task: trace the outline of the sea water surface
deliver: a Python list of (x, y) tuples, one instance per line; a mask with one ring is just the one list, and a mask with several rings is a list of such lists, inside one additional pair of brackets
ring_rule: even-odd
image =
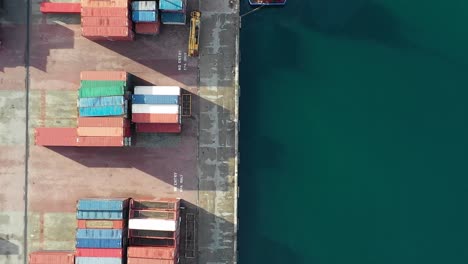
[[(240, 178), (240, 264), (260, 263), (381, 264), (431, 263), (457, 264), (468, 263), (468, 1), (454, 0), (439, 1), (433, 0), (289, 0), (285, 8), (266, 8), (242, 18), (240, 81), (241, 85)], [(243, 13), (250, 9), (246, 0), (242, 0)]]

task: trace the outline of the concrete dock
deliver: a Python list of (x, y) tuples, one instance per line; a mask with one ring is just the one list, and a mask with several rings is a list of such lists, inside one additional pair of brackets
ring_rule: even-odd
[[(136, 197), (141, 198), (178, 197), (183, 199), (185, 208), (181, 236), (181, 263), (237, 263), (237, 223), (238, 67), (239, 1), (189, 0), (189, 11), (197, 9), (202, 12), (199, 59), (186, 56), (189, 26), (163, 26), (159, 36), (138, 36), (134, 42), (114, 42), (90, 41), (80, 35), (80, 17), (76, 15), (44, 15), (39, 12), (39, 0), (31, 0), (31, 12), (27, 14), (27, 0), (4, 0), (3, 8), (0, 12), (0, 32), (2, 39), (0, 52), (0, 187), (0, 264), (27, 263), (27, 253), (36, 250), (74, 250), (75, 212), (75, 200), (85, 197)], [(46, 148), (34, 145), (34, 128), (43, 126), (64, 127), (76, 125), (76, 103), (79, 75), (81, 70), (125, 70), (133, 76), (135, 85), (176, 85), (192, 96), (192, 116), (183, 119), (183, 132), (179, 135), (137, 134), (135, 147), (128, 148)], [(185, 220), (195, 215), (194, 223)]]

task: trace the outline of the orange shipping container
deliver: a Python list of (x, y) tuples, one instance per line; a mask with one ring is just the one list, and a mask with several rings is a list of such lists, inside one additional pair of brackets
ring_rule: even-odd
[(77, 146), (88, 147), (109, 147), (113, 146), (116, 147), (120, 147), (124, 146), (124, 138), (122, 137), (78, 137), (77, 144)]
[(128, 27), (82, 27), (82, 35), (86, 37), (127, 37), (130, 35), (131, 29)]
[(135, 258), (129, 257), (127, 263), (128, 264), (176, 264), (178, 260), (174, 259), (169, 260), (167, 259), (155, 259), (139, 258)]
[(95, 26), (104, 26), (119, 27), (123, 27), (130, 26), (132, 23), (128, 18), (124, 17), (82, 17), (81, 19), (81, 23), (82, 27)]
[(128, 17), (129, 13), (128, 8), (126, 7), (116, 7), (100, 8), (86, 7), (82, 7), (81, 12), (81, 17), (85, 17), (89, 16), (96, 17)]
[(36, 251), (38, 252), (34, 252), (29, 255), (29, 264), (74, 264), (74, 252), (70, 251)]
[(98, 8), (107, 7), (128, 7), (128, 0), (108, 0), (104, 1), (100, 0), (81, 0), (81, 6), (84, 7), (100, 7)]
[(122, 127), (78, 127), (77, 130), (78, 136), (124, 136), (124, 128)]
[(141, 247), (129, 246), (128, 249), (127, 254), (129, 258), (137, 258), (158, 259), (165, 259), (170, 260), (175, 258), (177, 254), (177, 249), (175, 248), (152, 247)]
[(109, 80), (126, 81), (127, 79), (127, 72), (123, 71), (82, 71), (80, 75), (82, 81), (83, 80)]
[(121, 117), (78, 117), (78, 127), (129, 127), (130, 125), (129, 119), (128, 119)]
[(136, 113), (132, 114), (132, 122), (137, 123), (179, 123), (179, 114), (159, 114), (139, 113)]
[(79, 219), (77, 225), (79, 229), (123, 229), (125, 226), (125, 221), (123, 220), (85, 220)]

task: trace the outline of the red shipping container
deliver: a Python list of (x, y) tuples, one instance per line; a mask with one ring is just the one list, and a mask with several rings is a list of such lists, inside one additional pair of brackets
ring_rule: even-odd
[(113, 7), (128, 7), (128, 0), (108, 0), (104, 1), (100, 0), (81, 0), (81, 5), (84, 7), (92, 7), (103, 8), (108, 7), (106, 8)]
[(179, 237), (179, 230), (181, 229), (177, 229), (177, 231), (163, 231), (147, 230), (143, 230), (129, 229), (128, 232), (128, 237), (132, 238), (135, 237), (145, 238), (160, 239), (168, 239), (173, 240), (172, 244), (178, 244), (177, 238)]
[(132, 31), (129, 36), (123, 37), (118, 37), (112, 36), (114, 37), (106, 36), (83, 36), (90, 40), (95, 41), (107, 40), (116, 41), (133, 41), (134, 39), (134, 35)]
[(130, 212), (130, 218), (151, 218), (160, 219), (173, 220), (177, 220), (179, 217), (179, 210), (170, 211), (166, 210), (153, 210), (155, 209), (149, 210), (139, 210), (131, 209)]
[(77, 221), (77, 227), (80, 229), (122, 229), (126, 226), (126, 222), (123, 220), (83, 220), (81, 219)]
[(130, 199), (130, 208), (133, 209), (139, 210), (143, 210), (172, 211), (172, 212), (176, 210), (178, 211), (180, 208), (180, 199), (174, 198), (157, 198), (155, 199)]
[(127, 7), (110, 7), (104, 8), (84, 7), (82, 5), (81, 13), (81, 17), (91, 16), (94, 17), (128, 17), (129, 13), (129, 11)]
[(181, 131), (181, 124), (174, 124), (154, 123), (139, 123), (137, 124), (136, 125), (136, 132), (145, 133), (180, 133)]
[(102, 26), (121, 27), (126, 27), (132, 25), (132, 21), (125, 17), (82, 17), (81, 19), (81, 23), (82, 27), (97, 26)]
[(77, 128), (57, 128), (41, 127), (35, 129), (35, 144), (42, 146), (77, 146)]
[(95, 137), (78, 137), (77, 144), (77, 146), (101, 147), (112, 147), (112, 146), (116, 147), (120, 147), (124, 146), (124, 138), (122, 137), (97, 137), (93, 136)]
[(41, 2), (40, 5), (40, 11), (43, 13), (53, 13), (60, 14), (64, 13), (73, 14), (80, 14), (81, 12), (81, 4), (79, 3), (67, 3), (47, 2)]
[(76, 256), (79, 257), (111, 257), (120, 258), (124, 256), (123, 252), (124, 250), (125, 249), (117, 248), (76, 248)]
[[(82, 81), (83, 80), (107, 80), (126, 81), (127, 79), (127, 72), (123, 71), (82, 71), (80, 75)], [(109, 19), (113, 19), (111, 16)]]
[(159, 34), (160, 30), (160, 23), (159, 21), (155, 23), (135, 23), (135, 32), (139, 34)]
[(36, 251), (38, 252), (34, 252), (29, 255), (29, 264), (74, 264), (74, 252), (70, 251)]
[(83, 27), (81, 28), (83, 37), (84, 36), (95, 37), (127, 37), (130, 35), (131, 29), (128, 27), (111, 27), (104, 26), (100, 27)]
[(78, 127), (129, 127), (130, 123), (128, 119), (121, 117), (78, 117)]
[(179, 114), (160, 114), (140, 113), (133, 113), (132, 116), (132, 122), (137, 123), (180, 123)]
[(129, 246), (127, 250), (127, 254), (130, 259), (130, 257), (137, 258), (159, 259), (165, 259), (170, 260), (175, 258), (177, 254), (177, 248), (172, 248), (150, 247), (141, 247)]
[(156, 259), (138, 258), (130, 258), (130, 256), (127, 260), (127, 264), (177, 264), (177, 259), (170, 259), (172, 260), (166, 259)]

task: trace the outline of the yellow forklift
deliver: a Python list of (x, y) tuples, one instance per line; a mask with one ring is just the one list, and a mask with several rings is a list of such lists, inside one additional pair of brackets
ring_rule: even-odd
[(199, 48), (199, 36), (200, 22), (201, 12), (197, 11), (193, 11), (191, 12), (190, 31), (189, 42), (188, 51), (188, 55), (191, 57), (196, 57), (198, 56)]

